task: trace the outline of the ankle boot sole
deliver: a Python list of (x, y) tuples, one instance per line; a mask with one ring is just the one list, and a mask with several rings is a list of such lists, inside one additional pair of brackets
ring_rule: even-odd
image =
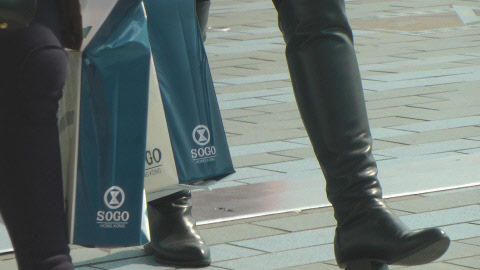
[(394, 259), (388, 262), (384, 261), (380, 261), (377, 259), (371, 259), (367, 258), (355, 261), (352, 261), (339, 265), (341, 269), (346, 268), (346, 270), (388, 270), (388, 265), (399, 265), (410, 266), (426, 264), (431, 262), (439, 258), (446, 252), (448, 248), (450, 243), (450, 239), (446, 236), (437, 239), (428, 244), (418, 248), (399, 258)]
[(427, 246), (415, 250), (410, 254), (403, 258), (396, 260), (389, 264), (403, 265), (408, 266), (426, 264), (431, 262), (441, 257), (447, 250), (450, 244), (450, 239), (446, 236), (438, 239)]
[(389, 268), (387, 264), (383, 263), (365, 260), (361, 260), (359, 261), (355, 261), (351, 262), (347, 265), (346, 270), (389, 270)]

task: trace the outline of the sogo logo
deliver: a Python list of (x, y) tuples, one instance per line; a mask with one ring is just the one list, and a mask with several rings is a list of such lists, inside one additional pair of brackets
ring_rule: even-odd
[(211, 135), (209, 130), (207, 126), (203, 125), (198, 125), (193, 129), (192, 136), (195, 143), (201, 147), (195, 149), (191, 149), (192, 160), (199, 162), (200, 160), (209, 161), (215, 157), (216, 151), (215, 146), (204, 146), (209, 143), (211, 139)]
[(147, 165), (159, 164), (161, 162), (162, 156), (161, 150), (159, 148), (155, 148), (152, 150), (147, 150), (146, 153), (146, 161)]
[[(125, 223), (129, 220), (130, 216), (129, 211), (97, 211), (97, 223), (107, 223), (111, 226), (101, 226), (104, 227), (114, 227), (118, 228), (121, 227), (125, 227)], [(123, 189), (117, 186), (111, 186), (104, 194), (104, 202), (107, 207), (113, 210), (120, 208), (125, 202), (126, 196), (125, 198), (125, 193)], [(114, 223), (122, 223), (120, 225)]]

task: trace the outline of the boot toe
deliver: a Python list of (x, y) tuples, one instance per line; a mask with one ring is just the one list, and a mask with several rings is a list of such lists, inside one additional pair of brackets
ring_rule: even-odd
[[(406, 256), (392, 260), (392, 264), (409, 266), (413, 265), (417, 265), (426, 264), (431, 262), (441, 257), (447, 250), (450, 244), (450, 239), (445, 232), (438, 228), (430, 228), (419, 231), (413, 232), (411, 238), (412, 247)], [(420, 246), (419, 243), (423, 243)]]
[(187, 244), (179, 246), (173, 246), (167, 247), (157, 250), (155, 250), (154, 254), (155, 258), (158, 262), (170, 265), (179, 266), (197, 267), (201, 267), (210, 265), (211, 261), (210, 249), (207, 245), (203, 245), (196, 243), (191, 244)]

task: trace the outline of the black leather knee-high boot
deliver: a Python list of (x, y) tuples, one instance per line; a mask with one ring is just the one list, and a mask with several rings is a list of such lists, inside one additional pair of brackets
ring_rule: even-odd
[(279, 15), (279, 25), (286, 43), (286, 55), (296, 99), (306, 129), (327, 182), (327, 195), (334, 208), (335, 216), (338, 222), (334, 243), (337, 262), (341, 268), (365, 270), (372, 269), (388, 269), (387, 264), (415, 265), (428, 263), (442, 256), (449, 246), (449, 238), (437, 227), (414, 232), (407, 228), (388, 207), (382, 198), (382, 192), (377, 176), (377, 167), (372, 152), (372, 142), (356, 55), (353, 46), (352, 32), (347, 20), (343, 0), (273, 0)]
[(196, 226), (196, 222), (191, 213), (192, 206), (190, 202), (191, 192), (187, 190), (184, 190), (148, 203), (148, 213), (151, 241), (145, 250), (152, 250), (157, 261), (170, 265), (178, 266), (195, 267), (207, 266), (211, 264), (210, 250), (198, 232)]
[(200, 29), (202, 37), (202, 39), (205, 43), (207, 37), (206, 33), (208, 21), (209, 12), (211, 3), (210, 0), (196, 0), (196, 11)]

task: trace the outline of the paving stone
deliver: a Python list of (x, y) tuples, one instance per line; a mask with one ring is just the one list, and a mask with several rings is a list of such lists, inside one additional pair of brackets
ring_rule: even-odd
[(248, 84), (264, 82), (281, 81), (290, 80), (290, 75), (287, 73), (282, 73), (278, 74), (258, 75), (257, 75), (239, 78), (224, 79), (216, 80), (215, 81), (215, 82), (220, 83), (236, 85), (241, 84)]
[[(242, 130), (233, 130), (239, 132), (244, 132), (238, 136), (230, 137), (228, 139), (228, 143), (231, 148), (239, 146), (267, 143), (272, 143), (282, 141), (286, 141), (290, 139), (307, 136), (305, 130), (301, 129), (288, 129), (282, 130), (262, 128), (261, 126), (254, 129), (241, 131)], [(283, 150), (281, 149), (277, 150), (271, 150), (275, 152)], [(252, 152), (252, 154), (257, 154), (256, 152)], [(244, 153), (242, 154), (248, 155), (248, 153)]]
[(446, 226), (442, 226), (442, 228), (452, 240), (456, 240), (467, 239), (480, 236), (480, 225), (470, 224), (455, 224), (457, 225)]
[[(375, 153), (379, 150), (405, 146), (405, 144), (392, 141), (385, 141), (381, 139), (377, 140), (378, 139), (374, 139), (373, 144), (372, 143), (374, 153)], [(385, 158), (380, 158), (383, 156), (381, 155), (376, 155), (377, 161), (384, 159)], [(385, 138), (385, 140), (389, 140), (391, 139)]]
[[(417, 145), (421, 144), (437, 142), (454, 140), (459, 139), (464, 139), (470, 136), (474, 136), (480, 133), (480, 127), (474, 126), (470, 126), (468, 127), (464, 127), (448, 129), (437, 130), (418, 133), (412, 133), (408, 135), (404, 135), (391, 137), (385, 137), (385, 141), (386, 140), (407, 145), (411, 145), (415, 144)], [(464, 150), (469, 152), (470, 150)]]
[[(264, 154), (249, 155), (233, 157), (233, 163), (235, 168), (241, 168), (245, 167), (262, 165), (283, 162), (295, 160), (299, 159), (295, 157), (290, 157), (286, 155), (279, 155), (268, 153), (262, 153)], [(287, 152), (289, 151), (284, 151)]]
[(293, 267), (299, 265), (311, 264), (333, 259), (334, 257), (332, 245), (324, 245), (299, 249), (298, 249), (275, 253), (234, 260), (212, 264), (215, 266), (233, 269), (257, 269), (260, 264), (263, 269), (276, 269), (288, 267)]
[(219, 106), (221, 110), (240, 109), (254, 107), (262, 106), (281, 103), (281, 102), (270, 100), (254, 98), (253, 98), (248, 99), (236, 100), (219, 102)]
[(416, 212), (416, 213), (433, 211), (447, 208), (451, 208), (470, 205), (473, 204), (480, 204), (480, 190), (474, 190), (470, 191), (457, 192), (418, 199), (408, 200), (390, 203), (390, 207), (399, 210)]
[(309, 144), (307, 147), (290, 150), (280, 151), (274, 153), (275, 155), (286, 156), (295, 158), (308, 159), (316, 158), (314, 152), (313, 153), (313, 149)]
[(236, 242), (230, 243), (239, 246), (273, 253), (282, 251), (291, 250), (307, 247), (317, 246), (334, 242), (333, 241), (333, 236), (335, 231), (335, 227), (324, 228), (304, 231), (290, 233), (281, 235), (271, 236)]
[(102, 263), (93, 265), (94, 269), (123, 270), (129, 270), (133, 269), (138, 270), (150, 270), (156, 269), (161, 270), (174, 269), (168, 266), (162, 265), (156, 262), (153, 256), (146, 256), (144, 257), (140, 257), (128, 259), (112, 261), (113, 262)]
[(447, 262), (436, 262), (438, 263), (433, 263), (425, 265), (402, 267), (390, 267), (390, 269), (394, 269), (417, 270), (433, 270), (431, 269), (440, 270), (471, 270), (471, 268), (468, 268), (456, 265), (451, 264)]
[(271, 152), (282, 151), (286, 150), (291, 149), (303, 148), (305, 146), (299, 144), (284, 142), (269, 142), (267, 143), (263, 143), (246, 145), (230, 147), (230, 152), (232, 157), (255, 154)]
[(128, 248), (114, 248), (110, 249), (90, 248), (79, 248), (71, 250), (71, 256), (75, 267), (80, 266), (89, 265), (101, 262), (112, 261), (123, 259), (132, 258), (146, 255), (142, 247), (132, 247)]
[(265, 176), (270, 176), (274, 175), (278, 177), (283, 173), (277, 172), (275, 172), (262, 169), (246, 167), (244, 168), (238, 168), (236, 169), (236, 173), (229, 177), (226, 181), (231, 181), (243, 179), (253, 178)]
[(432, 121), (420, 123), (417, 123), (405, 125), (393, 127), (389, 127), (392, 129), (395, 129), (407, 131), (418, 132), (432, 131), (434, 130), (449, 129), (461, 127), (480, 125), (480, 116), (470, 116), (472, 117), (467, 117), (448, 119)]
[(310, 170), (319, 169), (320, 167), (318, 161), (315, 159), (302, 159), (304, 160), (289, 161), (285, 162), (281, 162), (273, 164), (266, 165), (256, 166), (256, 168), (260, 168), (265, 170), (269, 170), (271, 171), (287, 173), (290, 172), (306, 171)]
[(0, 269), (11, 270), (16, 270), (18, 269), (17, 264), (15, 259), (11, 259), (9, 260), (4, 260), (0, 261)]
[(412, 229), (417, 229), (430, 227), (435, 226), (443, 226), (477, 220), (480, 215), (480, 205), (472, 205), (468, 206), (455, 208), (415, 214), (403, 216), (400, 219), (404, 222)]
[(209, 245), (221, 244), (230, 242), (256, 238), (281, 234), (285, 233), (276, 229), (267, 228), (259, 226), (247, 224), (240, 224), (236, 225), (228, 226), (218, 228), (210, 229), (200, 229), (201, 234), (205, 240)]
[(447, 261), (450, 263), (457, 265), (464, 266), (476, 269), (480, 268), (480, 255), (478, 256), (477, 256), (466, 258), (455, 260)]
[(280, 270), (320, 270), (318, 269), (325, 270), (337, 270), (339, 269), (338, 266), (335, 266), (323, 263), (313, 263), (315, 264), (302, 265), (298, 265), (293, 267), (283, 268)]
[(438, 142), (431, 143), (414, 146), (408, 146), (392, 148), (388, 149), (384, 149), (376, 151), (376, 154), (388, 156), (401, 157), (408, 157), (421, 155), (425, 155), (437, 153), (453, 151), (457, 151), (480, 147), (480, 142), (458, 139), (460, 140), (454, 140)]
[(294, 216), (275, 219), (252, 223), (252, 224), (289, 231), (294, 232), (298, 231), (311, 230), (317, 228), (336, 226), (336, 221), (333, 215), (333, 211), (328, 211), (326, 212), (317, 213), (311, 214), (301, 214)]
[(369, 119), (369, 123), (372, 130), (379, 128), (387, 128), (400, 125), (414, 123), (422, 122), (423, 120), (414, 119), (410, 118), (406, 118), (393, 116), (394, 117), (389, 117), (371, 118)]
[(472, 191), (480, 190), (480, 185), (474, 185), (468, 187), (452, 189), (441, 191), (437, 191), (435, 192), (422, 194), (422, 196), (429, 197), (442, 196), (448, 194), (452, 194), (465, 192)]
[(473, 245), (480, 246), (480, 237), (475, 237), (477, 238), (465, 239), (459, 241), (459, 242), (467, 244), (469, 244)]
[(245, 185), (245, 183), (241, 183), (237, 181), (234, 180), (228, 181), (228, 178), (227, 180), (223, 180), (216, 184), (212, 186), (211, 187), (212, 190), (224, 188), (236, 187), (238, 186)]
[(218, 95), (217, 98), (219, 102), (242, 99), (253, 98), (258, 98), (262, 97), (262, 98), (274, 96), (284, 95), (286, 91), (281, 88), (279, 89), (266, 89), (251, 91), (240, 92), (227, 94)]
[(442, 256), (441, 260), (444, 262), (455, 259), (459, 259), (472, 256), (476, 256), (480, 255), (480, 247), (474, 246), (453, 241), (454, 242), (451, 242), (450, 246), (446, 253)]
[(254, 256), (257, 255), (263, 254), (265, 253), (257, 250), (256, 250), (230, 245), (225, 244), (222, 244), (218, 245), (210, 246), (211, 256), (213, 262), (217, 262), (224, 261), (241, 258)]
[(375, 139), (385, 138), (403, 135), (410, 134), (414, 133), (413, 132), (398, 130), (397, 131), (396, 127), (391, 127), (389, 128), (375, 128), (371, 129), (372, 137)]

